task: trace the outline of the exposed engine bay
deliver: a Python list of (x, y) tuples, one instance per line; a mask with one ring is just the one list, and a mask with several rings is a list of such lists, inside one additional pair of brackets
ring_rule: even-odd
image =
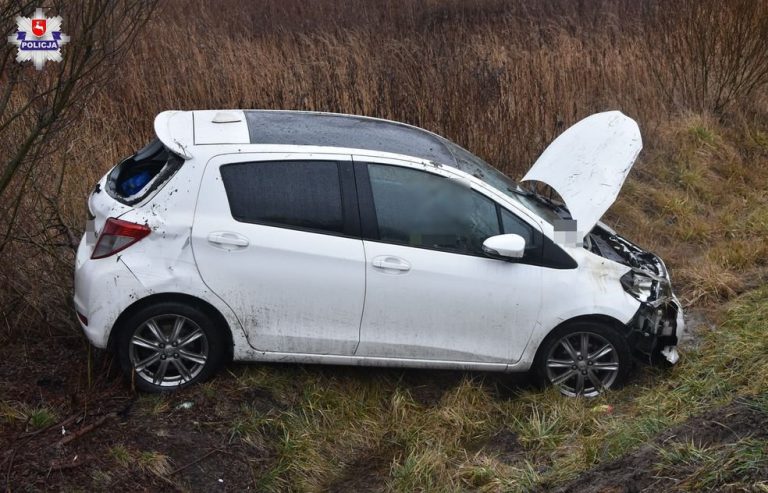
[(584, 242), (585, 248), (598, 255), (634, 268), (642, 269), (658, 276), (667, 277), (666, 269), (663, 263), (656, 255), (642, 249), (633, 243), (617, 234), (599, 222), (585, 238)]
[(668, 272), (662, 260), (654, 254), (646, 251), (616, 233), (602, 223), (598, 223), (584, 239), (584, 248), (599, 256), (624, 264), (632, 269), (620, 279), (625, 290), (641, 302), (640, 307), (628, 325), (631, 330), (628, 336), (633, 347), (654, 363), (661, 355), (672, 364), (679, 360), (675, 347), (677, 343), (677, 327), (682, 322), (678, 318), (681, 308), (677, 299), (673, 296)]

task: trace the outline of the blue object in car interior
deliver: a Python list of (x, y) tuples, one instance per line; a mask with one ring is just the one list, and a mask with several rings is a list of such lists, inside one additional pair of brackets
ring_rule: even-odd
[(141, 190), (150, 180), (153, 177), (149, 171), (143, 171), (125, 180), (121, 186), (121, 193), (125, 196), (130, 196), (135, 194)]

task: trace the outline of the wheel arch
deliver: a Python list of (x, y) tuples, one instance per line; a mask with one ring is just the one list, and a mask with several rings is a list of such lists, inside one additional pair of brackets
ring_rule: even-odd
[(217, 327), (221, 327), (227, 339), (227, 360), (231, 361), (233, 356), (234, 344), (232, 330), (223, 314), (215, 307), (208, 302), (202, 299), (188, 294), (180, 293), (157, 293), (141, 298), (130, 305), (119, 315), (110, 331), (107, 347), (107, 351), (114, 353), (117, 336), (122, 323), (138, 311), (154, 304), (165, 302), (175, 302), (185, 304), (191, 307), (203, 310), (210, 316), (217, 321)]
[(576, 323), (585, 322), (599, 322), (614, 327), (618, 333), (625, 337), (627, 336), (630, 330), (627, 326), (619, 320), (609, 315), (601, 314), (587, 314), (573, 317), (563, 321), (555, 326), (542, 338), (537, 347), (532, 361), (534, 366), (539, 359), (542, 349), (551, 338), (555, 336), (556, 332), (563, 327)]

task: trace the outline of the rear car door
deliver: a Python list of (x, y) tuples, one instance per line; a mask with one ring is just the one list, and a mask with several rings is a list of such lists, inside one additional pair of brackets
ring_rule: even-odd
[(363, 308), (365, 284), (365, 258), (359, 228), (351, 156), (337, 155), (278, 154), (260, 153), (216, 156), (208, 162), (199, 194), (192, 233), (193, 252), (205, 284), (232, 308), (243, 325), (250, 345), (260, 351), (315, 354), (352, 355), (359, 341), (359, 326)]
[(505, 231), (524, 235), (527, 245), (526, 254), (535, 257), (541, 247), (540, 234), (534, 226), (502, 209), (489, 197), (469, 186), (468, 182), (452, 179), (450, 171), (389, 160), (355, 162), (367, 265), (366, 299), (357, 356), (505, 364), (519, 360), (537, 321), (541, 303), (541, 267), (526, 263), (526, 256), (519, 263), (490, 258), (482, 252), (482, 241)]

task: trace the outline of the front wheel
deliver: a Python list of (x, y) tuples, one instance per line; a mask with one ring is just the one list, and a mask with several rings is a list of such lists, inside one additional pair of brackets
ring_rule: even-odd
[(208, 378), (221, 366), (225, 358), (225, 339), (208, 314), (184, 304), (175, 302), (165, 302), (143, 308), (128, 318), (120, 329), (117, 351), (121, 366), (126, 375), (131, 375), (136, 387), (145, 392), (160, 392), (178, 389)]
[(535, 372), (540, 383), (556, 386), (563, 395), (594, 397), (609, 389), (619, 387), (626, 379), (632, 365), (631, 353), (625, 338), (613, 327), (608, 324), (600, 322), (585, 321), (572, 323), (557, 329), (545, 340), (537, 355), (535, 366)]

